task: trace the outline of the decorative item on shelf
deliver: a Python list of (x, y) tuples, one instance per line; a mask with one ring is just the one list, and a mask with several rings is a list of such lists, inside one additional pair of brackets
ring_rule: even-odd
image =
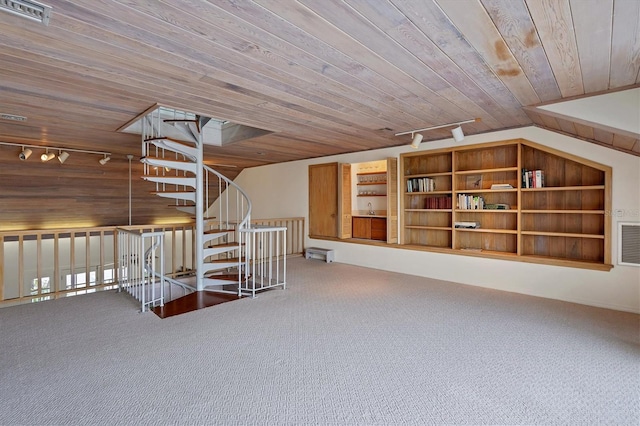
[(509, 204), (499, 203), (494, 203), (492, 204), (486, 204), (484, 205), (484, 209), (489, 210), (510, 210), (511, 208)]
[(455, 222), (454, 223), (454, 227), (458, 229), (476, 229), (480, 228), (480, 224), (481, 223), (477, 222), (457, 221)]
[(474, 174), (472, 175), (468, 175), (466, 178), (466, 185), (465, 189), (470, 190), (478, 190), (483, 188), (482, 184), (483, 178), (481, 174)]

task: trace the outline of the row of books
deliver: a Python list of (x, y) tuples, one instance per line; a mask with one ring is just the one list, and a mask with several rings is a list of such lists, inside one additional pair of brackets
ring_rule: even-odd
[(482, 196), (462, 194), (458, 194), (458, 209), (465, 210), (480, 210), (484, 209), (484, 200)]
[(522, 169), (522, 188), (540, 188), (544, 187), (544, 170), (532, 170)]
[(426, 198), (425, 203), (425, 209), (452, 209), (452, 197), (441, 196), (443, 197), (430, 197)]
[(423, 177), (425, 178), (417, 178), (407, 179), (407, 192), (411, 193), (412, 192), (432, 192), (436, 190), (435, 185), (435, 180), (431, 178)]

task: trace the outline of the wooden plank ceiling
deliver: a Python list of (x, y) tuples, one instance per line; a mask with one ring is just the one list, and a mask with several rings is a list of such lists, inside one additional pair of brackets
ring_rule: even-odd
[[(73, 195), (76, 186), (103, 194), (103, 204), (126, 204), (127, 154), (139, 155), (139, 138), (115, 130), (156, 103), (271, 131), (269, 135), (206, 150), (207, 162), (226, 165), (220, 170), (232, 178), (246, 167), (405, 144), (410, 141), (393, 133), (479, 117), (482, 121), (463, 126), (468, 134), (535, 124), (636, 155), (640, 154), (640, 141), (625, 134), (621, 136), (547, 115), (530, 107), (567, 98), (614, 90), (640, 84), (640, 0), (238, 0), (234, 1), (172, 0), (49, 0), (53, 9), (48, 27), (0, 10), (0, 112), (26, 116), (27, 122), (0, 121), (0, 141), (113, 152), (113, 160), (95, 174), (94, 162), (71, 159), (56, 166), (16, 161), (19, 148), (0, 146), (0, 198), (3, 202), (21, 197), (28, 200), (19, 213), (0, 212), (0, 222), (12, 223), (4, 227), (43, 227), (72, 222), (69, 210), (50, 207), (49, 219), (25, 206), (54, 188), (66, 187), (66, 200), (77, 204), (82, 195)], [(135, 180), (134, 199), (147, 205), (134, 214), (136, 223), (182, 218), (147, 195), (150, 188)], [(125, 224), (125, 211), (94, 214), (93, 224)], [(451, 136), (447, 129), (424, 133), (426, 141)], [(42, 175), (45, 183), (27, 179)], [(136, 160), (133, 175), (140, 171)]]

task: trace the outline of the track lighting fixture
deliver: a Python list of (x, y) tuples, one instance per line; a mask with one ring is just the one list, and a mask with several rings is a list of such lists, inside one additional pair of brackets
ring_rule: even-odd
[(55, 156), (55, 154), (53, 153), (49, 153), (47, 148), (47, 150), (40, 157), (42, 162), (46, 162), (54, 158)]
[(62, 165), (70, 156), (69, 152), (74, 152), (99, 155), (104, 156), (99, 162), (104, 165), (110, 160), (111, 153), (100, 151), (93, 151), (77, 149), (48, 146), (32, 145), (4, 142), (0, 141), (0, 145), (21, 147), (21, 151), (19, 152), (18, 157), (21, 161), (26, 161), (32, 154), (34, 149), (43, 150), (45, 151), (40, 156), (41, 162), (46, 162), (56, 157), (55, 153), (48, 151), (58, 151), (58, 159)]
[(464, 134), (462, 130), (461, 126), (459, 126), (451, 130), (452, 134), (453, 137), (456, 142), (461, 142), (464, 138)]
[(59, 151), (58, 159), (61, 164), (62, 164), (67, 160), (69, 156), (68, 152), (64, 151)]
[(465, 123), (478, 122), (482, 119), (479, 118), (473, 119), (457, 122), (420, 129), (413, 130), (404, 132), (396, 133), (395, 136), (399, 136), (403, 135), (410, 134), (412, 138), (411, 147), (417, 149), (422, 141), (423, 136), (420, 132), (448, 127), (457, 126), (451, 130), (453, 138), (457, 142), (461, 142), (464, 138), (464, 134), (460, 125)]
[(419, 133), (416, 133), (414, 137), (413, 132), (412, 135), (412, 140), (411, 147), (415, 149), (417, 149), (422, 141), (423, 139), (423, 135)]
[(32, 150), (28, 148), (24, 148), (23, 146), (23, 150), (20, 152), (19, 157), (20, 160), (23, 161), (27, 160), (31, 155), (32, 154)]

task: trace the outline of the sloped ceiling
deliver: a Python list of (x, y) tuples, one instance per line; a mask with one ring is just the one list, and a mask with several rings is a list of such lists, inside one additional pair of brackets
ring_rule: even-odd
[[(534, 124), (639, 156), (639, 138), (607, 131), (547, 114), (534, 107), (561, 100), (638, 86), (640, 82), (640, 2), (636, 0), (243, 0), (234, 1), (54, 0), (48, 27), (0, 11), (0, 112), (27, 116), (27, 122), (0, 121), (0, 141), (111, 151), (124, 167), (126, 154), (139, 154), (138, 138), (115, 130), (153, 105), (161, 104), (274, 132), (258, 138), (205, 150), (209, 161), (235, 165), (227, 171), (232, 177), (245, 167), (406, 144), (410, 139), (393, 136), (398, 132), (476, 118), (482, 121), (462, 126), (470, 134)], [(450, 137), (448, 128), (425, 133), (425, 141)]]

